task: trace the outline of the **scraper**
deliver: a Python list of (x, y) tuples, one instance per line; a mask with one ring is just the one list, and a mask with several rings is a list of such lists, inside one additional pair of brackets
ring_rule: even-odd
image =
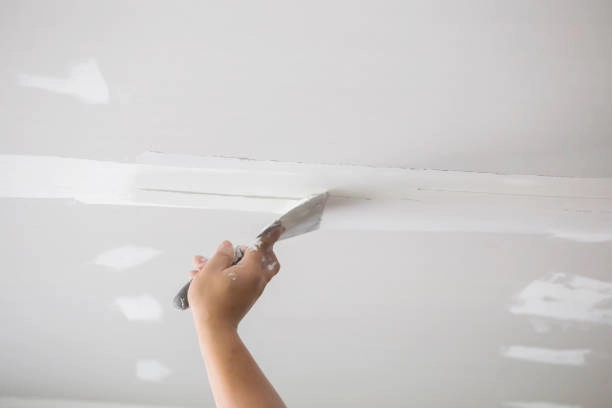
[[(327, 192), (306, 199), (276, 220), (262, 231), (257, 237), (255, 242), (257, 243), (260, 237), (271, 227), (275, 227), (280, 223), (285, 229), (279, 240), (285, 239), (306, 233), (318, 229), (320, 224), (321, 218), (329, 195)], [(188, 291), (191, 281), (183, 286), (173, 300), (175, 307), (181, 310), (185, 310), (189, 308), (187, 296)], [(244, 251), (239, 247), (235, 247), (234, 252), (234, 259), (232, 265), (236, 264), (241, 260), (244, 255)]]

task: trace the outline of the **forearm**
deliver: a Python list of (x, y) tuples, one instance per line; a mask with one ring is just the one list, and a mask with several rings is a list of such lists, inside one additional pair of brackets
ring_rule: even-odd
[(232, 328), (210, 327), (196, 323), (201, 351), (206, 367), (213, 394), (218, 408), (266, 407), (265, 408), (285, 407), (283, 402), (263, 373), (240, 338), (236, 330)]

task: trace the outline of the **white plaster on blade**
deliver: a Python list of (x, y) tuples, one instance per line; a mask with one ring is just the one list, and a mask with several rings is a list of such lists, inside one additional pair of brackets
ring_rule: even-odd
[(500, 355), (507, 358), (540, 363), (556, 365), (577, 366), (584, 365), (586, 356), (592, 352), (588, 349), (557, 349), (533, 347), (518, 345), (511, 346), (502, 348)]
[(132, 246), (126, 246), (106, 251), (98, 255), (94, 259), (92, 263), (118, 270), (123, 270), (137, 266), (151, 260), (161, 254), (161, 251), (153, 248)]
[(144, 294), (139, 296), (127, 296), (117, 297), (114, 301), (114, 303), (129, 321), (142, 321), (149, 322), (162, 320), (162, 308), (160, 302), (149, 294)]
[(41, 89), (49, 92), (69, 95), (74, 97), (85, 103), (92, 104), (108, 104), (110, 99), (109, 89), (99, 68), (97, 63), (93, 58), (72, 67), (67, 77), (60, 77), (40, 75), (22, 74), (18, 75), (18, 82), (21, 86)]
[(159, 382), (165, 378), (170, 374), (170, 370), (162, 364), (157, 360), (151, 359), (143, 359), (137, 361), (136, 368), (136, 375), (141, 381)]
[(526, 315), (561, 320), (612, 325), (612, 310), (609, 306), (612, 301), (612, 283), (581, 276), (562, 273), (557, 273), (549, 277), (534, 281), (516, 295), (513, 303), (509, 308), (510, 312), (517, 315)]

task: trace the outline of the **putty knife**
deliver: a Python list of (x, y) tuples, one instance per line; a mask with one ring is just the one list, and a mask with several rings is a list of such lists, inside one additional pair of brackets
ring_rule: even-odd
[[(261, 237), (269, 228), (274, 227), (279, 223), (286, 229), (280, 237), (279, 240), (285, 239), (319, 229), (322, 214), (329, 195), (327, 192), (307, 199), (296, 206), (276, 220), (262, 231), (257, 237)], [(189, 308), (187, 295), (191, 280), (184, 286), (183, 286), (173, 300), (175, 307), (181, 310), (185, 310)], [(244, 255), (243, 250), (239, 247), (235, 247), (233, 265), (237, 264), (241, 260)]]

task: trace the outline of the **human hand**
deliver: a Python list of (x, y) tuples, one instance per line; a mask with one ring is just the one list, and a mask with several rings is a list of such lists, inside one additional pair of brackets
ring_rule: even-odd
[(213, 256), (209, 260), (200, 255), (194, 256), (193, 261), (194, 270), (189, 271), (191, 282), (188, 293), (188, 300), (198, 331), (222, 328), (237, 329), (239, 323), (260, 296), (268, 282), (280, 271), (280, 265), (276, 256), (273, 251), (273, 246), (285, 229), (278, 222), (265, 230), (258, 238), (255, 244), (250, 247), (243, 247), (245, 254), (241, 261), (232, 266), (234, 255), (233, 245), (228, 241), (223, 241)]

